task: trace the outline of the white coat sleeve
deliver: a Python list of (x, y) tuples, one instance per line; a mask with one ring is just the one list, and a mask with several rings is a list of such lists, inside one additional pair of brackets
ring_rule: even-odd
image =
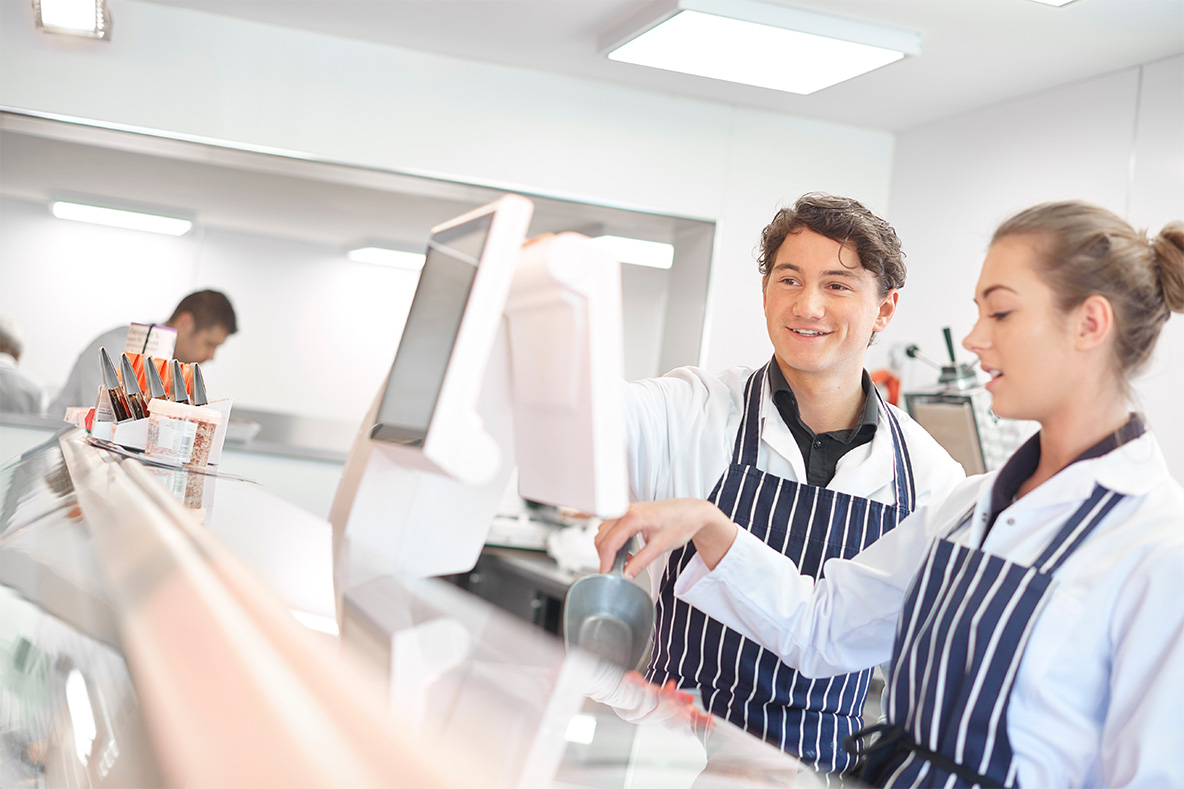
[(930, 547), (936, 522), (941, 522), (946, 506), (939, 513), (928, 507), (912, 514), (886, 535), (851, 560), (831, 559), (825, 563), (819, 581), (799, 574), (793, 562), (741, 528), (729, 551), (711, 572), (697, 555), (682, 573), (674, 589), (678, 597), (778, 655), (786, 663), (812, 679), (865, 669), (890, 659), (897, 621), (908, 586)]
[(1149, 553), (1130, 577), (1115, 608), (1109, 634), (1114, 647), (1111, 670), (1110, 695), (1102, 731), (1101, 758), (1105, 785), (1113, 787), (1140, 786), (1179, 786), (1184, 775), (1179, 756), (1180, 716), (1184, 701), (1184, 607), (1180, 606), (1184, 590), (1181, 571), (1184, 566), (1184, 541), (1178, 540), (1173, 544)]

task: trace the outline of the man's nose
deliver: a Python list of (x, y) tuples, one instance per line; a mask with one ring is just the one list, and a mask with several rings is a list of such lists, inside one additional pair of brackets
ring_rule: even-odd
[(823, 310), (823, 303), (822, 296), (815, 288), (803, 288), (798, 294), (794, 302), (794, 313), (799, 316), (804, 317), (816, 317), (822, 314)]

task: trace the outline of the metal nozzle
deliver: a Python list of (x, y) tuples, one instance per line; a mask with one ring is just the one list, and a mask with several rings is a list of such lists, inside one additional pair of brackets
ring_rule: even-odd
[(173, 358), (172, 362), (171, 391), (171, 398), (174, 402), (191, 404), (184, 380), (182, 364), (177, 360)]
[(169, 399), (158, 370), (152, 357), (145, 357), (145, 370), (150, 399)]
[(199, 364), (194, 363), (192, 368), (193, 372), (193, 377), (192, 388), (193, 392), (191, 400), (193, 405), (198, 406), (204, 406), (209, 403), (204, 382), (204, 378)]
[(129, 395), (142, 395), (142, 391), (138, 383), (138, 379), (130, 360), (126, 353), (121, 356), (121, 379), (126, 391)]
[(101, 370), (104, 388), (109, 389), (117, 388), (119, 385), (119, 380), (116, 374), (113, 362), (108, 352), (105, 347), (100, 347), (100, 356)]
[(126, 353), (121, 355), (121, 377), (132, 415), (136, 419), (143, 419), (148, 417), (147, 407), (134, 370), (129, 358)]
[(108, 394), (115, 423), (123, 422), (135, 418), (125, 392), (116, 374), (114, 365), (105, 347), (100, 347), (100, 354), (101, 371), (103, 379), (103, 385)]

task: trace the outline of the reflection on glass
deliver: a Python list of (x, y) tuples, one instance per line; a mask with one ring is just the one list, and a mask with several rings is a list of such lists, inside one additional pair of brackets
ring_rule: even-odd
[(423, 740), (483, 766), (492, 784), (521, 786), (666, 787), (825, 786), (826, 780), (776, 748), (707, 713), (696, 695), (648, 684), (637, 671), (628, 672), (579, 650), (567, 652), (559, 638), (522, 622), (451, 585), (432, 579), (405, 584), (387, 577), (348, 590), (342, 637), (345, 648), (362, 649), (389, 669), (391, 698), (397, 708), (411, 710)]
[(119, 648), (119, 640), (86, 527), (56, 437), (0, 470), (0, 632), (0, 787), (47, 786), (159, 786), (165, 783), (146, 735), (133, 683)]

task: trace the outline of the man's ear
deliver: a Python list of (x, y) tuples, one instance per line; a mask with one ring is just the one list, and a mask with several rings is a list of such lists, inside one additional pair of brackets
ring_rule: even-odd
[(190, 334), (193, 332), (196, 322), (194, 315), (188, 311), (180, 313), (172, 323), (172, 327), (176, 330), (178, 334)]
[(873, 332), (879, 332), (886, 329), (894, 315), (898, 305), (899, 293), (898, 289), (891, 289), (883, 298), (880, 304), (875, 322), (873, 326)]
[(1104, 343), (1113, 331), (1114, 321), (1113, 309), (1108, 299), (1098, 294), (1094, 294), (1087, 297), (1074, 311), (1075, 321), (1074, 347), (1078, 350), (1090, 350)]

